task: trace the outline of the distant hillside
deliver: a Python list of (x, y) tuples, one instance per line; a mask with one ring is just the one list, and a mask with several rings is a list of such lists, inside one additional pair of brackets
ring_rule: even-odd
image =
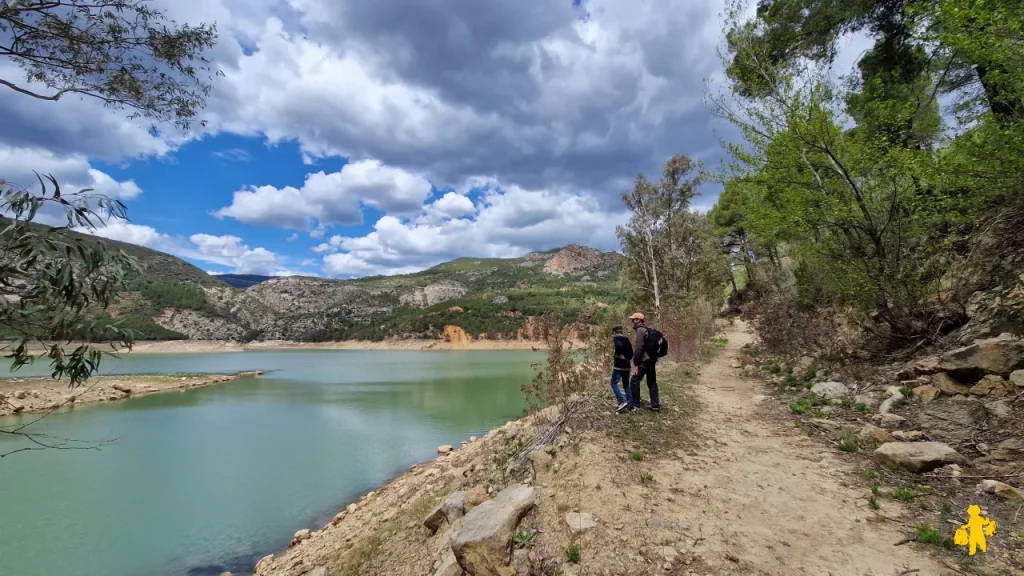
[(268, 276), (248, 274), (214, 274), (213, 277), (220, 280), (225, 283), (236, 288), (244, 289), (248, 288), (272, 278), (272, 276)]
[(342, 280), (302, 277), (267, 277), (251, 275), (210, 275), (178, 258), (139, 246), (88, 237), (131, 253), (145, 270), (107, 311), (98, 313), (99, 327), (82, 337), (104, 340), (106, 318), (138, 331), (139, 339), (296, 340), (300, 341), (375, 340), (390, 338), (447, 338), (534, 339), (533, 317), (553, 312), (565, 321), (575, 321), (583, 310), (619, 303), (622, 298), (617, 281), (621, 256), (575, 245), (513, 259), (460, 258), (415, 274)]

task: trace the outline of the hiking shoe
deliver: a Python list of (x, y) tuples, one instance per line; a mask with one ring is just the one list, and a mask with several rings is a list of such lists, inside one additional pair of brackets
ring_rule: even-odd
[(660, 406), (651, 406), (649, 409), (654, 412), (660, 412), (661, 408)]
[(624, 402), (619, 402), (616, 408), (616, 411), (621, 411), (628, 406), (628, 404)]
[(635, 409), (634, 407), (624, 403), (624, 404), (620, 405), (616, 411), (616, 413), (624, 413), (629, 412)]

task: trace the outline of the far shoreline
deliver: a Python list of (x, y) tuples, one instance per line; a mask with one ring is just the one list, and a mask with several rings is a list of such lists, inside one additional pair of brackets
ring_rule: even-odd
[[(523, 340), (475, 340), (452, 342), (441, 340), (411, 339), (409, 340), (363, 341), (352, 340), (323, 342), (302, 342), (278, 340), (243, 342), (212, 340), (188, 340), (142, 341), (133, 344), (131, 352), (145, 354), (241, 352), (259, 350), (327, 350), (398, 351), (490, 351), (507, 350), (530, 351), (546, 351), (546, 345), (542, 342)], [(120, 349), (118, 353), (129, 353), (128, 349)]]

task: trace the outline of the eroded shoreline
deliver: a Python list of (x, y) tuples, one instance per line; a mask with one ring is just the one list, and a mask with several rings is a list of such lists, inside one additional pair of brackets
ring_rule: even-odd
[(82, 386), (74, 389), (68, 388), (66, 380), (56, 380), (46, 377), (10, 378), (0, 380), (0, 417), (23, 413), (40, 413), (67, 407), (126, 399), (133, 396), (139, 396), (172, 390), (181, 390), (228, 382), (242, 377), (262, 375), (263, 371), (245, 371), (233, 374), (163, 374), (115, 375), (98, 376), (91, 379)]

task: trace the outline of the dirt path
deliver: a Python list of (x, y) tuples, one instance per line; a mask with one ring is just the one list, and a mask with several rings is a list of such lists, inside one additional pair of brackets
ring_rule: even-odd
[(693, 547), (709, 558), (725, 557), (738, 574), (838, 576), (894, 576), (915, 568), (921, 576), (951, 573), (915, 544), (896, 547), (892, 545), (907, 536), (909, 528), (880, 520), (867, 506), (865, 486), (851, 487), (854, 471), (840, 453), (818, 443), (757, 406), (753, 397), (762, 392), (760, 382), (740, 376), (731, 363), (740, 356), (740, 348), (753, 337), (739, 322), (724, 333), (729, 342), (713, 361), (703, 367), (695, 389), (703, 404), (697, 423), (705, 448), (680, 460), (668, 459), (657, 462), (653, 475), (670, 479), (671, 491), (677, 494), (666, 513), (678, 512), (693, 524), (687, 536), (705, 539)]
[[(535, 534), (529, 548), (529, 566), (515, 571), (518, 576), (857, 576), (954, 576), (916, 542), (894, 547), (914, 529), (908, 525), (881, 519), (867, 506), (868, 489), (851, 457), (809, 439), (786, 418), (754, 403), (762, 384), (740, 376), (732, 365), (751, 336), (740, 323), (726, 330), (727, 345), (694, 376), (684, 366), (665, 364), (661, 377), (664, 409), (657, 414), (646, 411), (615, 415), (609, 390), (580, 401), (580, 409), (545, 447), (531, 451), (529, 474), (513, 479), (502, 476), (511, 455), (522, 449), (518, 442), (548, 428), (556, 417), (548, 413), (510, 423), (377, 489), (297, 546), (262, 561), (256, 572), (261, 576), (303, 576), (326, 573), (330, 576), (461, 576), (449, 546), (462, 520), (430, 535), (421, 525), (426, 513), (458, 489), (467, 494), (494, 494), (513, 481), (533, 485), (538, 505), (518, 525), (524, 534)], [(576, 512), (591, 516), (593, 524), (582, 532), (569, 526)], [(887, 502), (884, 511), (890, 518), (899, 518), (899, 504)]]

